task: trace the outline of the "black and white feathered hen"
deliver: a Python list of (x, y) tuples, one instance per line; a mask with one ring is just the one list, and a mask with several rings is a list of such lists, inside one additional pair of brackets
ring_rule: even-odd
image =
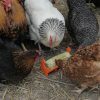
[(25, 0), (24, 4), (25, 8), (28, 21), (30, 32), (30, 36), (31, 40), (33, 40), (38, 43), (42, 43), (44, 45), (48, 47), (53, 48), (59, 45), (63, 39), (65, 31), (65, 21), (63, 16), (53, 5), (49, 0)]
[(69, 7), (68, 20), (67, 27), (70, 34), (74, 43), (76, 43), (80, 46), (82, 47), (85, 46), (89, 45), (95, 42), (95, 40), (96, 40), (99, 28), (97, 20), (94, 14), (88, 7), (86, 4), (86, 1), (84, 0), (67, 0), (68, 5)]

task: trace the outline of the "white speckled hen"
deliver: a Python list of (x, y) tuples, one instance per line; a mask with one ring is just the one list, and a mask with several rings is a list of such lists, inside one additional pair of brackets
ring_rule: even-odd
[(31, 40), (33, 40), (39, 43), (41, 43), (46, 46), (52, 48), (53, 48), (59, 45), (62, 40), (64, 36), (65, 30), (65, 23), (63, 15), (57, 10), (49, 0), (25, 0), (24, 4), (25, 8), (28, 21), (30, 28), (30, 36)]
[(95, 42), (98, 34), (99, 26), (96, 18), (94, 14), (88, 7), (86, 4), (86, 1), (84, 0), (67, 0), (68, 6), (69, 6), (68, 21), (67, 25), (68, 31), (72, 38), (73, 42), (77, 44), (77, 45), (81, 47), (89, 45)]

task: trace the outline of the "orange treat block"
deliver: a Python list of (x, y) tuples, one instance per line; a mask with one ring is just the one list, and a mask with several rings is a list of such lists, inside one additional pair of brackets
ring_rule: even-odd
[(57, 70), (58, 68), (59, 67), (55, 64), (55, 60), (60, 59), (65, 59), (66, 58), (67, 59), (71, 57), (71, 53), (70, 55), (71, 51), (71, 48), (69, 46), (67, 49), (66, 47), (66, 52), (63, 53), (53, 57), (50, 59), (46, 61), (45, 60), (43, 57), (41, 60), (40, 67), (43, 72), (47, 77), (48, 75), (48, 74), (52, 72)]
[(46, 62), (44, 58), (42, 58), (40, 65), (40, 67), (43, 72), (47, 77), (49, 74), (50, 73), (57, 70), (58, 68), (58, 66), (54, 66), (53, 68), (48, 68), (50, 67), (46, 66)]

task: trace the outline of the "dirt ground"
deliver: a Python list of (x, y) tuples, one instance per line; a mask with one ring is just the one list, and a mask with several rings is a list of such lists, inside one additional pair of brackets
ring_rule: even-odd
[[(32, 72), (29, 75), (29, 76), (25, 78), (22, 82), (16, 85), (12, 84), (7, 85), (1, 84), (0, 85), (0, 100), (100, 100), (100, 87), (96, 87), (96, 89), (88, 91), (83, 92), (79, 97), (79, 94), (74, 92), (77, 88), (74, 84), (73, 84), (67, 79), (65, 79), (64, 75), (63, 77), (61, 72), (59, 69), (57, 72), (51, 73), (48, 77), (44, 76), (44, 75), (41, 71), (39, 65), (39, 63), (36, 63), (34, 67)], [(68, 46), (69, 42), (70, 39), (68, 38), (69, 39), (64, 39), (64, 40), (61, 44), (59, 48), (56, 52), (51, 52), (46, 54), (47, 59), (55, 55), (64, 51), (66, 50), (64, 49)], [(98, 9), (94, 9), (95, 12), (97, 16), (99, 22), (100, 24), (100, 8), (96, 8)], [(100, 33), (99, 31), (99, 35), (100, 37)], [(66, 15), (64, 12), (63, 15), (64, 13), (66, 17)]]

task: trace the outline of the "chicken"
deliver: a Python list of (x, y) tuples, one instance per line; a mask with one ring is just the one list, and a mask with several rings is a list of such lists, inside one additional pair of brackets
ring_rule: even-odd
[(74, 42), (77, 46), (82, 47), (90, 45), (96, 41), (99, 29), (99, 26), (96, 18), (94, 14), (88, 7), (86, 4), (86, 1), (84, 0), (67, 0), (68, 5), (69, 9), (68, 18), (67, 27), (69, 33), (72, 38), (73, 44)]
[(31, 51), (24, 51), (18, 48), (19, 47), (15, 48), (14, 46), (10, 47), (8, 46), (10, 45), (6, 45), (5, 43), (5, 45), (0, 43), (0, 82), (5, 83), (16, 83), (20, 81), (26, 77), (31, 71), (33, 68), (33, 66), (38, 56), (38, 52), (30, 50)]
[(22, 41), (23, 40), (24, 37), (24, 35), (27, 31), (27, 23), (24, 9), (23, 8), (20, 4), (18, 0), (1, 0), (0, 3), (0, 38), (4, 38), (3, 39), (5, 38), (15, 42), (20, 36), (21, 38), (19, 39), (22, 39), (22, 40), (19, 41)]
[(48, 0), (25, 0), (24, 5), (26, 12), (26, 14), (29, 26), (30, 32), (30, 36), (31, 40), (33, 40), (37, 43), (41, 43), (47, 47), (53, 48), (58, 46), (61, 42), (63, 39), (65, 31), (65, 23), (63, 15), (54, 7), (53, 8), (53, 4)]
[(65, 76), (69, 78), (71, 80), (77, 83), (80, 88), (81, 86), (81, 89), (85, 89), (89, 87), (93, 87), (98, 84), (100, 83), (100, 42), (97, 42), (93, 44), (84, 48), (78, 49), (71, 59), (68, 60), (70, 61), (66, 61), (66, 59), (62, 60), (56, 60), (56, 64), (63, 70)]

